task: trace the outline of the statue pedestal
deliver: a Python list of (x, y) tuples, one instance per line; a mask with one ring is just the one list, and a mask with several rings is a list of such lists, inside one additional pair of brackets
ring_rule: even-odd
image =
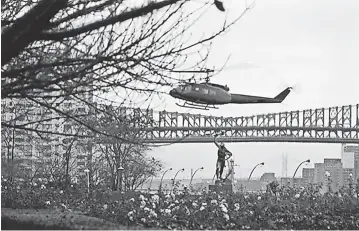
[(214, 185), (209, 185), (209, 190), (212, 191), (219, 193), (219, 192), (226, 193), (232, 193), (233, 191), (232, 181), (227, 179), (227, 180), (223, 181), (225, 182), (218, 180), (216, 180)]

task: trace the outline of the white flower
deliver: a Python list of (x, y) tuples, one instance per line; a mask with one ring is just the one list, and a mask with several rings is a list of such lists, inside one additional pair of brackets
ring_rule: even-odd
[(230, 218), (228, 214), (223, 214), (223, 217), (228, 221)]
[(42, 189), (46, 189), (46, 188), (42, 183), (41, 188)]
[(157, 213), (155, 211), (151, 210), (150, 213), (151, 216), (157, 218)]
[(67, 209), (67, 206), (65, 204), (61, 203), (60, 202), (60, 206), (61, 206), (65, 209)]
[(128, 201), (134, 202), (135, 200), (136, 199), (132, 198)]
[(198, 205), (196, 204), (198, 203), (193, 202), (192, 205), (195, 209)]
[(146, 208), (145, 206), (144, 211), (150, 211), (150, 210), (147, 206)]
[(253, 215), (255, 213), (253, 211), (249, 211), (250, 215)]
[(215, 200), (211, 200), (211, 204), (213, 205), (217, 205), (217, 203), (218, 205), (217, 200), (213, 199)]
[(50, 201), (46, 201), (45, 203), (46, 205), (50, 205), (51, 204)]
[(63, 194), (63, 190), (59, 190), (61, 191), (58, 193)]
[(300, 196), (300, 194), (296, 194), (295, 197), (295, 198), (299, 198)]
[(175, 200), (175, 203), (178, 204), (180, 202), (177, 200)]
[(141, 218), (141, 220), (144, 224), (146, 221), (146, 219), (145, 218)]
[(38, 181), (41, 182), (42, 182), (42, 178), (38, 178)]
[(186, 205), (185, 210), (186, 208), (186, 213), (189, 217), (190, 214), (190, 211), (187, 207)]
[(245, 195), (244, 198), (247, 199), (250, 197), (247, 195)]
[(202, 206), (207, 206), (207, 203), (204, 202), (203, 204), (202, 202)]
[(154, 203), (152, 203), (152, 208), (155, 209), (156, 208), (156, 204)]
[(151, 198), (151, 199), (154, 203), (158, 203), (159, 201), (159, 196), (157, 195), (153, 195)]
[(108, 205), (106, 204), (105, 205), (104, 203), (103, 208), (105, 211), (108, 207)]
[(143, 201), (144, 199), (145, 201), (145, 197), (141, 194), (139, 197), (139, 199)]
[(36, 187), (37, 185), (37, 183), (33, 182), (33, 186)]
[(227, 213), (228, 213), (228, 209), (222, 204), (221, 203), (220, 208), (222, 211), (222, 212)]
[(205, 208), (206, 207), (202, 206), (200, 207), (200, 211), (203, 211)]
[(165, 214), (171, 215), (169, 214), (171, 214), (171, 210), (170, 209), (166, 209), (164, 210)]
[(261, 200), (261, 196), (258, 196), (257, 200)]
[(239, 203), (235, 203), (234, 206), (235, 206), (234, 210), (237, 211), (238, 211), (240, 207)]
[(129, 217), (133, 215), (133, 211), (129, 211), (131, 212), (128, 212), (127, 216)]
[(144, 208), (146, 206), (146, 202), (145, 201), (141, 201), (140, 208)]

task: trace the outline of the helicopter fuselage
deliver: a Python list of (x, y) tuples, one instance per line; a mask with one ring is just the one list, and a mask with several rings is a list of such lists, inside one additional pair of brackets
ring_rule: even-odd
[(170, 95), (175, 98), (192, 102), (200, 104), (226, 104), (231, 103), (231, 94), (227, 90), (228, 88), (218, 85), (219, 86), (214, 86), (210, 84), (203, 83), (201, 84), (194, 83), (192, 84), (183, 85), (174, 89), (170, 91)]

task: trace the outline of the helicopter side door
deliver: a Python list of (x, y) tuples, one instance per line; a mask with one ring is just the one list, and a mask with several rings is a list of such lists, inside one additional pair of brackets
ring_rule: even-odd
[(197, 100), (203, 103), (211, 103), (216, 94), (216, 92), (212, 89), (206, 86), (207, 85), (203, 85), (195, 84), (197, 85), (193, 85), (192, 88), (193, 96), (195, 96)]

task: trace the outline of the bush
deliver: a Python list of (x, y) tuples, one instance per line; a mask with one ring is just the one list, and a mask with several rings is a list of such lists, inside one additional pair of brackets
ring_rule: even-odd
[(21, 186), (16, 184), (2, 185), (2, 207), (15, 208), (61, 209), (79, 211), (87, 215), (108, 220), (125, 226), (167, 229), (359, 229), (359, 201), (356, 195), (344, 194), (320, 194), (318, 188), (310, 187), (306, 189), (280, 188), (275, 192), (261, 193), (250, 193), (222, 194), (201, 192), (160, 194), (142, 194), (138, 192), (112, 194), (102, 190), (96, 190), (90, 195), (73, 187), (67, 190), (62, 190), (23, 182)]

